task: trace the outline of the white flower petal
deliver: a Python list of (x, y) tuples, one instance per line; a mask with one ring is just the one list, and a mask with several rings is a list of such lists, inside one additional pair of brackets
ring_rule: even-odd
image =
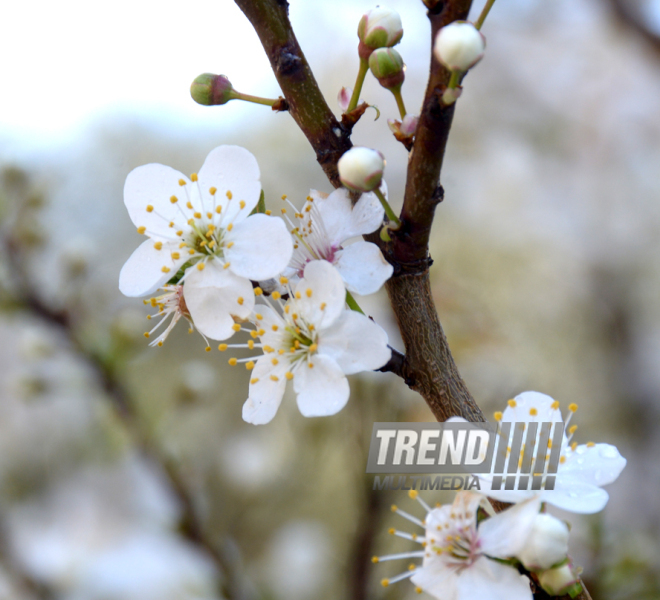
[(471, 600), (471, 598), (459, 598), (458, 576), (455, 570), (446, 566), (445, 562), (437, 559), (421, 567), (411, 578), (412, 583), (419, 587), (426, 592), (438, 600)]
[(478, 475), (480, 486), (480, 491), (487, 496), (502, 502), (518, 503), (534, 497), (540, 491), (522, 490), (506, 490), (502, 489), (498, 490), (491, 490), (492, 480), (492, 475)]
[[(131, 297), (143, 296), (151, 294), (172, 278), (186, 261), (185, 257), (174, 260), (171, 253), (178, 250), (178, 244), (163, 243), (161, 250), (156, 250), (154, 240), (147, 240), (136, 249), (124, 265), (119, 275), (119, 289), (125, 295)], [(163, 272), (163, 267), (168, 268), (169, 272)]]
[(333, 358), (345, 374), (350, 374), (366, 371), (374, 370), (384, 365), (391, 358), (391, 351), (387, 344), (387, 334), (381, 327), (364, 315), (351, 310), (344, 310), (330, 328), (321, 332), (318, 339), (319, 353)]
[(336, 253), (335, 266), (340, 273), (348, 290), (361, 295), (368, 295), (377, 292), (393, 273), (393, 266), (386, 261), (377, 245), (367, 241), (359, 241), (344, 248)]
[(532, 600), (532, 596), (529, 579), (519, 574), (515, 568), (508, 565), (501, 564), (481, 556), (475, 563), (462, 571), (458, 578), (457, 585), (457, 600), (471, 600), (475, 599), (492, 600)]
[(310, 363), (313, 367), (309, 367), (308, 363), (302, 362), (295, 371), (294, 382), (294, 388), (297, 394), (297, 404), (302, 414), (307, 417), (326, 416), (335, 414), (343, 408), (349, 399), (350, 392), (348, 382), (341, 369), (333, 359), (316, 353), (311, 358)]
[(254, 308), (254, 295), (252, 285), (249, 280), (238, 276), (223, 268), (219, 261), (211, 260), (206, 265), (205, 269), (201, 271), (194, 266), (187, 271), (184, 287), (184, 297), (189, 311), (196, 327), (202, 334), (216, 340), (223, 340), (229, 338), (234, 333), (232, 326), (234, 322), (232, 315), (242, 319), (247, 318)]
[[(238, 146), (225, 145), (216, 148), (210, 152), (198, 174), (199, 185), (204, 195), (210, 198), (208, 192), (211, 187), (217, 188), (216, 197), (217, 204), (222, 206), (223, 224), (237, 223), (246, 218), (257, 204), (261, 193), (260, 173), (256, 158), (247, 150)], [(240, 201), (245, 201), (245, 206), (241, 210)], [(231, 192), (232, 200), (228, 199), (227, 192)], [(209, 206), (204, 210), (212, 210)]]
[(313, 324), (317, 330), (331, 326), (344, 309), (346, 295), (343, 281), (338, 271), (326, 260), (310, 261), (305, 267), (304, 278), (298, 282), (295, 288), (295, 295), (301, 297), (296, 302), (296, 309), (308, 323)]
[[(124, 188), (124, 202), (130, 217), (136, 227), (146, 227), (146, 234), (163, 241), (167, 239), (171, 240), (175, 237), (174, 232), (180, 228), (188, 232), (187, 215), (188, 209), (184, 206), (187, 199), (186, 190), (190, 188), (190, 182), (188, 178), (176, 170), (164, 165), (153, 163), (138, 167), (128, 174)], [(171, 196), (175, 196), (180, 200), (176, 203), (170, 202)], [(188, 184), (182, 187), (178, 183), (181, 178)], [(197, 211), (197, 200), (193, 199), (193, 205)], [(148, 206), (152, 207), (151, 211), (146, 210)], [(170, 227), (170, 223), (174, 223), (175, 227)]]
[[(555, 402), (553, 398), (545, 394), (533, 391), (526, 391), (514, 397), (515, 407), (507, 406), (503, 413), (502, 422), (556, 422), (563, 421), (560, 409), (552, 409), (552, 404)], [(529, 414), (531, 410), (536, 411), (536, 415)]]
[(515, 505), (497, 514), (482, 522), (478, 528), (479, 537), (481, 541), (481, 551), (489, 556), (504, 559), (516, 556), (525, 545), (540, 509), (541, 503), (540, 494), (533, 498)]
[(608, 493), (603, 489), (588, 483), (584, 484), (571, 480), (567, 483), (562, 481), (560, 477), (557, 478), (554, 490), (543, 491), (541, 497), (543, 501), (553, 505), (564, 510), (580, 514), (592, 514), (600, 511), (604, 508), (608, 501), (609, 497)]
[(562, 481), (574, 480), (581, 483), (590, 483), (597, 486), (607, 485), (617, 479), (627, 462), (625, 458), (621, 456), (616, 446), (604, 443), (599, 443), (589, 446), (584, 444), (577, 446), (576, 451), (567, 451), (565, 463), (559, 465), (558, 472)]
[[(254, 307), (253, 315), (249, 318), (256, 324), (257, 328), (263, 329), (265, 333), (260, 338), (261, 343), (275, 348), (283, 346), (282, 337), (286, 334), (285, 330), (286, 324), (282, 318), (274, 309), (267, 305), (263, 304), (257, 304)], [(255, 318), (258, 314), (262, 319)], [(274, 331), (273, 326), (277, 326)]]
[(272, 278), (280, 274), (287, 266), (291, 258), (293, 250), (293, 245), (291, 237), (283, 220), (263, 214), (255, 214), (234, 226), (230, 232), (226, 232), (226, 244), (234, 242), (230, 248), (226, 248), (225, 252), (226, 260), (231, 264), (230, 269), (238, 275), (254, 280), (260, 280)]
[(249, 388), (249, 396), (243, 407), (242, 416), (245, 421), (256, 425), (268, 423), (272, 420), (281, 404), (287, 381), (285, 375), (289, 365), (284, 361), (273, 367), (270, 357), (263, 355), (257, 362), (251, 373), (251, 380)]
[[(376, 195), (371, 192), (362, 194), (357, 203), (353, 206), (347, 190), (343, 187), (334, 191), (326, 198), (312, 190), (312, 196), (322, 217), (328, 238), (332, 245), (338, 246), (347, 239), (372, 232), (379, 228), (384, 218), (384, 210)], [(381, 185), (381, 190), (387, 198), (387, 188), (384, 181)]]

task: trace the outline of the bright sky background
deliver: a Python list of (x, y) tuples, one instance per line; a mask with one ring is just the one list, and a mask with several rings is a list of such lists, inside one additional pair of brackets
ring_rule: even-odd
[[(0, 41), (0, 74), (3, 89), (0, 95), (0, 145), (6, 158), (23, 150), (43, 149), (71, 141), (86, 127), (104, 117), (136, 116), (147, 122), (166, 123), (171, 128), (202, 126), (209, 117), (209, 108), (196, 106), (189, 97), (189, 85), (196, 75), (205, 72), (226, 73), (237, 89), (251, 93), (277, 96), (278, 88), (261, 47), (249, 24), (232, 0), (189, 0), (185, 3), (156, 0), (116, 0), (111, 3), (92, 2), (88, 0), (16, 1), (3, 4), (4, 29)], [(291, 7), (291, 18), (308, 57), (327, 63), (338, 48), (345, 53), (357, 41), (355, 32), (360, 15), (377, 2), (294, 0)], [(387, 5), (401, 11), (406, 31), (401, 49), (408, 47), (409, 58), (419, 48), (427, 55), (427, 35), (411, 35), (427, 25), (420, 0), (390, 0)], [(247, 114), (243, 106), (236, 102), (222, 109), (231, 122)], [(352, 83), (352, 72), (346, 83)]]

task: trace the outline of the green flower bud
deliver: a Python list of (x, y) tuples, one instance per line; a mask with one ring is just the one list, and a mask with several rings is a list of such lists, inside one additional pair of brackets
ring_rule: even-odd
[(572, 567), (570, 561), (566, 561), (567, 562), (558, 567), (544, 571), (538, 575), (539, 582), (542, 588), (552, 596), (559, 596), (567, 594), (574, 598), (581, 589), (580, 579)]
[(225, 75), (216, 75), (208, 73), (204, 73), (196, 78), (191, 85), (190, 92), (194, 101), (202, 105), (221, 105), (237, 97), (234, 91), (231, 83)]
[(369, 58), (369, 66), (373, 74), (382, 86), (391, 90), (401, 86), (405, 77), (405, 66), (401, 55), (395, 50), (391, 48), (380, 48), (374, 51)]
[(359, 23), (358, 30), (358, 36), (362, 44), (373, 50), (378, 48), (395, 46), (401, 39), (403, 34), (402, 24), (399, 14), (395, 11), (381, 7), (377, 7), (364, 14)]

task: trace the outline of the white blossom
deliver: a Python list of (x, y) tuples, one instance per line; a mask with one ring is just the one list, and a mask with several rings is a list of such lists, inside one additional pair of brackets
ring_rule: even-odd
[[(297, 224), (291, 223), (294, 237), (294, 252), (289, 266), (283, 274), (293, 282), (302, 276), (306, 265), (312, 260), (325, 260), (333, 264), (340, 274), (348, 291), (363, 295), (375, 293), (392, 274), (393, 268), (384, 258), (377, 245), (363, 240), (347, 245), (346, 240), (372, 232), (381, 227), (385, 211), (374, 193), (364, 193), (354, 206), (347, 192), (344, 188), (333, 191), (329, 196), (312, 189), (303, 208), (295, 213)], [(385, 195), (387, 189), (383, 183)]]
[(374, 557), (373, 562), (400, 559), (423, 558), (421, 566), (411, 566), (408, 571), (400, 575), (382, 580), (384, 586), (409, 577), (419, 592), (423, 591), (440, 600), (532, 600), (529, 579), (520, 575), (515, 565), (502, 562), (510, 560), (520, 552), (528, 539), (541, 504), (540, 499), (535, 497), (479, 522), (478, 515), (479, 508), (490, 509), (486, 497), (470, 491), (458, 492), (453, 503), (432, 509), (413, 490), (408, 494), (419, 501), (428, 513), (423, 521), (393, 506), (392, 510), (425, 529), (424, 536), (409, 534), (392, 529), (390, 533), (415, 541), (423, 547), (421, 551)]
[[(615, 446), (604, 443), (589, 443), (579, 445), (571, 440), (578, 425), (569, 426), (572, 416), (577, 410), (577, 403), (568, 405), (568, 417), (565, 422), (565, 432), (562, 438), (559, 462), (555, 476), (554, 489), (544, 489), (540, 490), (542, 500), (565, 510), (577, 513), (596, 513), (604, 508), (609, 498), (608, 493), (600, 487), (616, 480), (626, 464), (626, 459), (622, 457)], [(559, 409), (559, 403), (543, 393), (527, 391), (508, 401), (508, 405), (504, 412), (495, 414), (495, 419), (501, 422), (522, 423), (539, 422), (562, 422), (563, 418)], [(518, 502), (534, 496), (539, 491), (527, 490), (492, 490), (493, 472), (485, 475), (479, 474), (481, 489), (488, 496), (504, 502)], [(459, 417), (451, 417), (450, 422), (465, 421)], [(544, 475), (548, 474), (548, 463), (546, 459)], [(535, 459), (538, 449), (534, 450)], [(548, 452), (544, 447), (541, 451)]]
[[(345, 289), (340, 274), (328, 261), (309, 262), (304, 271), (304, 276), (295, 286), (288, 286), (289, 299), (283, 303), (279, 292), (274, 292), (265, 304), (258, 304), (249, 319), (255, 329), (246, 329), (252, 338), (244, 345), (221, 344), (220, 349), (235, 348), (261, 348), (264, 353), (255, 360), (230, 358), (230, 364), (245, 363), (247, 368), (252, 370), (248, 398), (243, 407), (243, 419), (254, 424), (264, 424), (272, 420), (279, 407), (288, 381), (292, 380), (300, 412), (307, 417), (333, 415), (343, 408), (349, 397), (349, 385), (345, 375), (377, 369), (386, 363), (391, 355), (385, 331), (366, 316), (345, 308)], [(287, 284), (286, 278), (282, 278), (282, 284)]]
[(120, 290), (127, 296), (147, 296), (174, 278), (180, 269), (185, 270), (179, 282), (184, 285), (183, 296), (188, 311), (200, 333), (214, 339), (225, 339), (233, 333), (234, 318), (244, 319), (250, 314), (254, 305), (254, 297), (250, 280), (268, 279), (279, 274), (289, 262), (292, 251), (291, 239), (282, 220), (262, 214), (249, 215), (259, 200), (261, 189), (259, 168), (255, 159), (247, 150), (236, 146), (220, 146), (210, 153), (200, 171), (189, 178), (168, 166), (153, 164), (138, 167), (128, 175), (124, 190), (124, 200), (130, 216), (139, 232), (149, 238), (140, 245), (122, 268), (119, 281)]
[(456, 21), (440, 29), (436, 36), (434, 44), (434, 52), (437, 59), (450, 70), (466, 71), (477, 63), (483, 56), (485, 49), (485, 38), (471, 23), (463, 21)]

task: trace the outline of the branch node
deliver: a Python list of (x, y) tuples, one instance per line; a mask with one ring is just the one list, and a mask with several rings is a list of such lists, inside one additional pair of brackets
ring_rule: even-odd
[(444, 200), (444, 189), (442, 185), (438, 185), (435, 190), (432, 196), (433, 201), (436, 205), (440, 203)]
[(287, 44), (282, 48), (278, 54), (276, 68), (281, 75), (290, 76), (300, 70), (303, 66), (303, 59), (295, 53), (295, 48), (293, 44)]
[(426, 274), (433, 262), (433, 260), (429, 255), (421, 259), (410, 261), (397, 261), (393, 263), (392, 262), (394, 269), (392, 277), (407, 276), (418, 276)]

